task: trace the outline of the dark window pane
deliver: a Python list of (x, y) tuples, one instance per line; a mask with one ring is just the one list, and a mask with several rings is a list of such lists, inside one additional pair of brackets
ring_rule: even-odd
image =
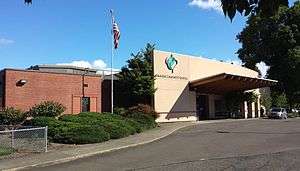
[(90, 98), (88, 97), (83, 97), (82, 100), (82, 112), (89, 112), (90, 110)]

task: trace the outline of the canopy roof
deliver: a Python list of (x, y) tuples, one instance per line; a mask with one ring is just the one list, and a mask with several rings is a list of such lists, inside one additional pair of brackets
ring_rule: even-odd
[(273, 80), (260, 78), (256, 78), (243, 76), (224, 73), (220, 73), (222, 74), (219, 74), (204, 78), (191, 81), (190, 81), (189, 85), (191, 90), (200, 92), (204, 93), (221, 94), (232, 91), (242, 91), (254, 89), (263, 87), (267, 87), (275, 85), (279, 82), (275, 80)]

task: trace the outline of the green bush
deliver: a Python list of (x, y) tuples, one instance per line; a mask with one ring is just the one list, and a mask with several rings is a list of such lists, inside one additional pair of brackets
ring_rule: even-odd
[(122, 116), (126, 115), (127, 111), (128, 112), (125, 108), (119, 107), (115, 107), (114, 110), (114, 114), (121, 115)]
[(16, 125), (20, 124), (25, 121), (26, 117), (27, 119), (27, 114), (23, 112), (20, 110), (16, 109), (12, 107), (8, 107), (1, 111), (0, 112), (0, 125)]
[(156, 125), (154, 118), (148, 115), (142, 114), (132, 114), (127, 117), (123, 117), (119, 115), (107, 113), (93, 113), (87, 112), (85, 113), (81, 113), (77, 115), (63, 115), (57, 119), (52, 117), (46, 117), (42, 116), (33, 118), (31, 122), (35, 126), (48, 126), (48, 131), (50, 140), (57, 143), (78, 144), (93, 143), (105, 141), (109, 139), (115, 139), (125, 137), (138, 132), (155, 127)]
[(43, 101), (45, 102), (41, 102), (41, 103), (34, 106), (29, 110), (29, 113), (33, 116), (38, 116), (55, 117), (60, 115), (67, 109), (63, 105), (57, 102), (51, 101)]
[(44, 127), (48, 126), (48, 135), (50, 140), (52, 140), (53, 137), (58, 134), (59, 130), (58, 130), (59, 128), (62, 124), (62, 122), (60, 122), (54, 118), (53, 117), (49, 117), (39, 116), (41, 117), (36, 117), (31, 120), (31, 124), (34, 126), (37, 126)]
[(111, 138), (114, 139), (125, 137), (131, 134), (133, 134), (137, 132), (137, 130), (124, 120), (124, 118), (120, 116), (112, 114), (108, 114), (90, 113), (80, 113), (79, 115), (75, 116), (65, 115), (59, 118), (59, 120), (84, 124), (93, 125), (97, 125), (102, 127), (106, 130), (105, 131), (109, 133)]
[(111, 122), (107, 122), (109, 123), (105, 123), (101, 125), (103, 126), (105, 131), (106, 131), (110, 134), (110, 138), (112, 139), (116, 139), (126, 137), (130, 135), (131, 133), (130, 129), (126, 128), (128, 127), (122, 127), (121, 125)]
[(133, 128), (134, 128), (136, 133), (140, 133), (144, 130), (142, 125), (138, 122), (133, 119), (127, 118), (124, 120)]
[(131, 118), (137, 122), (141, 125), (143, 130), (148, 129), (149, 129), (153, 128), (157, 126), (157, 123), (156, 123), (154, 118), (152, 116), (144, 114), (138, 113), (134, 113), (129, 115), (128, 114), (128, 118)]
[(110, 139), (110, 135), (101, 127), (92, 125), (83, 125), (76, 123), (69, 122), (65, 122), (63, 125), (58, 128), (59, 130), (57, 134), (53, 137), (53, 141), (58, 143), (73, 144), (82, 144), (93, 143), (97, 143), (109, 140)]
[[(103, 127), (101, 127), (97, 125), (90, 125), (73, 122), (68, 122), (60, 120), (58, 120), (52, 117), (37, 117), (33, 119), (32, 120), (32, 124), (35, 126), (48, 126), (48, 134), (51, 141), (58, 143), (75, 144), (79, 144), (94, 143), (106, 141), (110, 139), (109, 133), (105, 132)], [(68, 116), (65, 118), (69, 118), (73, 116)]]
[(96, 118), (100, 116), (101, 114), (102, 113), (94, 112), (82, 112), (77, 115), (75, 116), (86, 117), (91, 117)]

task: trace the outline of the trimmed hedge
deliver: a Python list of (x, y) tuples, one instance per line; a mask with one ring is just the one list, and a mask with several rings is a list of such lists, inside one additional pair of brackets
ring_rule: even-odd
[(54, 142), (60, 143), (73, 144), (79, 144), (94, 143), (106, 141), (110, 139), (116, 139), (128, 136), (137, 133), (139, 133), (147, 129), (154, 128), (156, 125), (154, 118), (148, 115), (138, 114), (132, 114), (128, 117), (121, 117), (123, 116), (107, 113), (93, 113), (89, 112), (87, 113), (81, 113), (77, 115), (64, 115), (56, 119), (52, 117), (43, 117), (43, 116), (32, 119), (32, 125), (37, 126), (48, 126), (48, 131), (49, 139)]
[(60, 121), (54, 118), (50, 117), (37, 117), (32, 120), (32, 125), (37, 126), (48, 126), (48, 131), (49, 139), (54, 142), (60, 143), (73, 144), (81, 144), (94, 143), (106, 141), (110, 139), (110, 135), (101, 127), (94, 125), (89, 125), (71, 122)]
[(59, 118), (59, 120), (64, 121), (85, 124), (97, 125), (103, 127), (105, 131), (109, 133), (111, 139), (116, 139), (128, 136), (137, 132), (139, 132), (134, 128), (136, 127), (132, 127), (130, 123), (120, 116), (116, 115), (109, 114), (89, 113), (81, 113), (78, 115), (66, 115)]
[(53, 137), (53, 141), (56, 142), (60, 143), (73, 144), (81, 144), (96, 143), (106, 141), (110, 139), (110, 136), (102, 127), (90, 125), (83, 125), (76, 123), (66, 122), (66, 124), (58, 129), (57, 134)]

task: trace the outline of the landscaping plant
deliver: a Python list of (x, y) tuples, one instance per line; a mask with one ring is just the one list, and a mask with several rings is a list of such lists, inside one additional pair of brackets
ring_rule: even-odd
[(51, 101), (43, 101), (45, 102), (41, 102), (41, 103), (34, 106), (29, 110), (29, 113), (33, 116), (40, 116), (55, 117), (61, 115), (66, 109), (66, 107), (61, 104), (57, 102)]
[(61, 116), (57, 119), (53, 117), (49, 117), (41, 116), (33, 118), (31, 123), (35, 126), (48, 126), (48, 131), (49, 139), (53, 142), (59, 143), (74, 144), (99, 143), (111, 139), (116, 139), (129, 136), (133, 134), (142, 132), (142, 131), (156, 127), (156, 123), (154, 118), (150, 115), (138, 113), (136, 114), (131, 114), (126, 117), (119, 115), (108, 113), (85, 112), (77, 115), (65, 115)]
[(8, 107), (0, 111), (0, 125), (18, 125), (24, 122), (26, 119), (28, 115), (20, 110), (16, 109), (12, 107)]

